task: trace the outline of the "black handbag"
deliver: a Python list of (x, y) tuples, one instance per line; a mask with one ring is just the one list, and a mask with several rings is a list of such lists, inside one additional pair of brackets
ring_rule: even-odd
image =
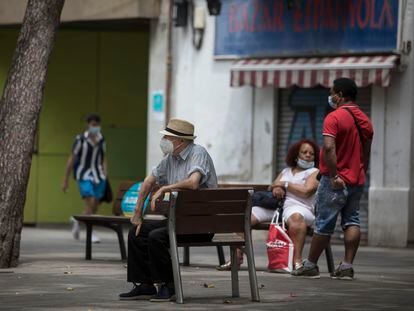
[(258, 206), (266, 209), (273, 210), (277, 210), (281, 211), (283, 209), (284, 199), (278, 199), (274, 197), (272, 192), (270, 191), (258, 191), (253, 194), (252, 199), (252, 206)]
[(104, 195), (100, 200), (100, 202), (104, 202), (111, 203), (113, 200), (113, 195), (111, 186), (109, 180), (106, 180), (106, 185)]

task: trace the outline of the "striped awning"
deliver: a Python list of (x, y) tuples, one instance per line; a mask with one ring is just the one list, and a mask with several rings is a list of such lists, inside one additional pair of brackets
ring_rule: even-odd
[(390, 80), (390, 70), (396, 67), (398, 56), (394, 55), (384, 55), (380, 56), (360, 56), (338, 57), (302, 58), (249, 59), (239, 60), (231, 67), (231, 86), (236, 87), (247, 85), (258, 87), (272, 86), (276, 88), (287, 88), (295, 85), (300, 87), (307, 88), (313, 87), (319, 85), (326, 87), (331, 87), (334, 80), (340, 77), (347, 77), (353, 79), (359, 87), (364, 87), (370, 85), (375, 85), (385, 87), (389, 86)]

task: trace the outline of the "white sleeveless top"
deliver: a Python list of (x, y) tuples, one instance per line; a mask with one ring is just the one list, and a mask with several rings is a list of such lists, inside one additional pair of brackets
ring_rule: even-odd
[[(284, 182), (288, 182), (294, 184), (304, 185), (310, 176), (318, 170), (317, 168), (311, 168), (297, 173), (293, 175), (292, 168), (289, 167), (284, 169), (281, 173), (282, 174), (281, 181)], [(315, 194), (308, 198), (302, 198), (295, 195), (290, 192), (288, 187), (285, 200), (284, 207), (286, 208), (292, 206), (300, 206), (309, 209), (314, 214), (315, 198)]]

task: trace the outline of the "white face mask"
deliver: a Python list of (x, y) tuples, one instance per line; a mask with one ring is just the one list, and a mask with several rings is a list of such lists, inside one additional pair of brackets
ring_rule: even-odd
[(169, 140), (165, 138), (162, 138), (160, 142), (160, 147), (163, 153), (166, 154), (172, 154), (174, 151), (174, 147), (173, 143)]
[(299, 167), (303, 169), (307, 169), (315, 167), (314, 166), (314, 161), (306, 161), (302, 159), (298, 158), (297, 161), (298, 168)]
[(328, 102), (329, 106), (333, 109), (336, 109), (337, 107), (336, 103), (333, 102), (333, 96), (328, 96)]
[(91, 126), (88, 131), (89, 131), (90, 134), (92, 134), (96, 135), (100, 133), (101, 129), (101, 127), (99, 126)]

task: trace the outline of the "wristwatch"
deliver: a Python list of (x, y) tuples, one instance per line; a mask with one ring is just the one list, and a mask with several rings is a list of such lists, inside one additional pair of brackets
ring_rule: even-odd
[(288, 189), (288, 184), (289, 184), (287, 180), (284, 184), (285, 191), (286, 190)]

